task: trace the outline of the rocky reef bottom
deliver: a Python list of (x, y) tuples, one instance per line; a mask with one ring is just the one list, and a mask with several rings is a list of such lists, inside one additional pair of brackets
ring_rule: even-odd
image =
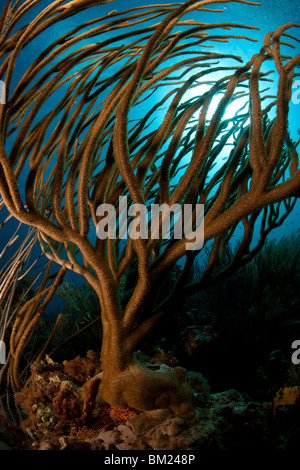
[(277, 398), (277, 402), (256, 402), (234, 389), (210, 394), (207, 382), (199, 372), (186, 372), (186, 381), (194, 391), (193, 405), (195, 411), (194, 415), (176, 416), (166, 409), (145, 412), (113, 408), (106, 404), (97, 393), (101, 374), (101, 367), (95, 354), (91, 350), (85, 358), (78, 357), (62, 364), (55, 363), (48, 358), (44, 363), (36, 363), (32, 365), (31, 374), (24, 388), (14, 397), (21, 413), (20, 430), (8, 424), (4, 418), (0, 419), (0, 450), (192, 450), (239, 450), (292, 449), (294, 444), (299, 441), (299, 400), (289, 397)]

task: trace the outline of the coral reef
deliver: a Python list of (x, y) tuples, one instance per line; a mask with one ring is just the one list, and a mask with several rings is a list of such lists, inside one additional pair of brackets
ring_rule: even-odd
[[(89, 379), (89, 373), (93, 368), (94, 356), (91, 351), (86, 358), (76, 358), (72, 361), (61, 365), (48, 359), (43, 364), (34, 364), (27, 384), (17, 395), (16, 400), (27, 417), (22, 420), (21, 426), (27, 439), (26, 447), (35, 450), (60, 450), (64, 449), (109, 450), (192, 450), (214, 449), (219, 450), (280, 449), (289, 443), (281, 433), (281, 421), (285, 419), (285, 406), (295, 405), (299, 396), (294, 393), (293, 400), (285, 399), (283, 395), (287, 395), (286, 389), (276, 395), (274, 402), (257, 402), (233, 389), (211, 394), (206, 380), (199, 372), (187, 371), (184, 378), (193, 391), (193, 414), (175, 414), (167, 409), (140, 412), (132, 409), (118, 409), (104, 402), (99, 394), (99, 386), (102, 376), (101, 372)], [(160, 358), (170, 357), (159, 350)], [(157, 353), (152, 357), (152, 363), (158, 358)], [(67, 374), (66, 370), (72, 371), (72, 377)], [(278, 406), (278, 416), (274, 417)], [(83, 364), (87, 367), (85, 374)]]
[[(99, 372), (99, 364), (94, 353), (89, 351), (86, 358), (77, 357), (73, 360), (66, 361), (62, 364), (54, 363), (49, 357), (43, 363), (34, 363), (31, 367), (31, 374), (25, 386), (16, 396), (16, 401), (26, 416), (21, 423), (21, 429), (33, 438), (38, 440), (58, 438), (69, 434), (74, 437), (78, 432), (81, 436), (86, 428), (88, 435), (95, 434), (95, 430), (104, 428), (105, 433), (107, 429), (117, 427), (127, 422), (130, 417), (138, 415), (138, 411), (129, 409), (119, 409), (104, 402), (99, 393), (99, 388), (102, 378), (102, 372)], [(183, 376), (187, 375), (187, 383), (194, 388), (193, 392), (195, 401), (200, 395), (205, 400), (208, 395), (208, 385), (200, 373), (186, 373), (182, 368)], [(156, 362), (154, 366), (149, 363), (150, 368), (157, 368), (164, 365)], [(99, 373), (91, 377), (91, 373)]]
[[(241, 36), (240, 29), (255, 31), (255, 26), (223, 22), (205, 23), (200, 16), (209, 6), (228, 0), (192, 0), (112, 11), (90, 21), (75, 16), (90, 7), (110, 3), (110, 0), (59, 0), (40, 10), (41, 2), (34, 0), (5, 1), (0, 18), (0, 78), (7, 90), (8, 102), (0, 104), (0, 207), (5, 205), (10, 217), (32, 228), (23, 243), (0, 272), (2, 294), (6, 304), (1, 309), (1, 336), (9, 341), (9, 356), (0, 378), (0, 386), (10, 390), (1, 396), (1, 408), (7, 413), (12, 396), (21, 414), (20, 425), (24, 438), (19, 445), (34, 449), (145, 449), (166, 450), (274, 448), (284, 446), (290, 435), (284, 420), (299, 408), (298, 385), (288, 385), (287, 345), (299, 326), (299, 250), (290, 252), (288, 264), (284, 241), (277, 252), (265, 239), (292, 213), (300, 193), (300, 170), (297, 150), (300, 140), (293, 142), (289, 126), (289, 102), (300, 59), (300, 54), (287, 55), (299, 40), (292, 33), (300, 25), (290, 22), (265, 35), (264, 41), (244, 65), (239, 56), (210, 49), (214, 42), (252, 40), (249, 34)], [(112, 237), (103, 229), (107, 207), (120, 212), (125, 199), (125, 210), (143, 207), (151, 219), (142, 236), (141, 218), (131, 212), (127, 221), (140, 230)], [(190, 230), (178, 237), (174, 222), (165, 238), (165, 212), (155, 220), (150, 209), (153, 203), (165, 207), (190, 208)], [(15, 288), (36, 240), (48, 262), (41, 271), (38, 285), (24, 283), (24, 292)], [(17, 65), (32, 44), (58, 24), (62, 26), (61, 36), (42, 45), (21, 76), (17, 76)], [(176, 334), (178, 340), (159, 342), (152, 355), (142, 343), (162, 318), (172, 318), (173, 322), (166, 321), (165, 331)], [(43, 335), (42, 318), (57, 292), (64, 295), (64, 312), (56, 316), (51, 331)], [(76, 339), (83, 333), (96, 337), (97, 347), (82, 357), (94, 342), (80, 343), (71, 359), (68, 355), (52, 360), (59, 347), (63, 356), (66, 342)], [(203, 295), (201, 312), (184, 307), (184, 299), (200, 291)], [(68, 269), (88, 282), (80, 288), (63, 281)], [(276, 97), (271, 97), (265, 87), (275, 66)], [(0, 433), (9, 435), (9, 444), (18, 438), (5, 420), (1, 421)], [(207, 256), (194, 279), (195, 261), (203, 246)], [(294, 429), (288, 445), (293, 447), (300, 430), (293, 417)], [(226, 119), (226, 112), (232, 103), (238, 106), (233, 118)], [(241, 235), (234, 250), (230, 245), (239, 227)], [(258, 5), (250, 0), (233, 0), (237, 4)], [(64, 19), (77, 18), (74, 29)], [(224, 34), (224, 30), (237, 27), (238, 33)], [(17, 293), (22, 292), (23, 300), (15, 302)], [(220, 99), (216, 108), (210, 107), (215, 98)], [(199, 223), (199, 205), (205, 209)], [(14, 243), (14, 235), (3, 251)], [(265, 62), (273, 64), (265, 71)], [(241, 97), (247, 104), (238, 104)]]
[[(101, 395), (114, 407), (130, 407), (143, 411), (164, 407), (178, 409), (189, 406), (189, 394), (181, 379), (180, 371), (165, 364), (158, 369), (147, 368), (134, 357), (136, 349), (161, 318), (185, 297), (215, 283), (251, 260), (263, 245), (269, 233), (293, 211), (300, 186), (300, 173), (297, 149), (299, 142), (292, 140), (289, 128), (289, 103), (296, 70), (300, 63), (300, 55), (288, 56), (285, 49), (297, 40), (289, 30), (300, 25), (288, 23), (267, 34), (255, 53), (243, 65), (240, 56), (208, 49), (216, 41), (255, 41), (249, 34), (242, 36), (240, 30), (255, 31), (257, 26), (224, 22), (204, 23), (200, 16), (215, 0), (194, 0), (109, 12), (92, 21), (80, 22), (72, 31), (65, 20), (106, 1), (55, 1), (42, 11), (41, 3), (34, 0), (12, 2), (6, 0), (0, 19), (0, 79), (4, 81), (10, 100), (0, 105), (0, 194), (10, 216), (35, 229), (41, 249), (46, 257), (61, 267), (49, 285), (48, 272), (35, 296), (17, 312), (10, 337), (11, 361), (8, 376), (14, 392), (23, 387), (21, 362), (26, 348), (46, 308), (60, 286), (68, 269), (85, 278), (98, 299), (92, 308), (86, 303), (83, 320), (99, 321), (93, 309), (99, 304), (102, 328), (99, 338), (103, 376), (100, 383)], [(134, 237), (113, 236), (98, 229), (104, 227), (106, 203), (116, 213), (126, 199), (125, 210), (142, 206), (152, 218), (143, 235), (138, 230)], [(176, 204), (184, 211), (189, 205), (191, 229), (177, 238), (173, 222), (168, 240), (165, 236), (165, 214), (156, 220), (150, 210), (153, 203), (172, 207)], [(44, 44), (19, 78), (16, 65), (31, 44), (58, 24), (62, 25), (62, 36)], [(81, 419), (72, 388), (66, 387), (58, 391), (56, 408), (60, 415)], [(202, 247), (212, 242), (208, 261), (197, 282), (187, 282), (194, 261)], [(268, 81), (273, 65), (265, 72), (263, 65), (271, 61), (277, 71), (277, 99), (273, 100), (261, 85)], [(230, 265), (226, 265), (227, 249), (238, 226), (242, 226), (242, 236)], [(178, 262), (184, 259), (184, 268), (172, 285), (166, 281)], [(36, 358), (41, 360), (59, 327), (57, 323)], [(225, 114), (232, 102), (238, 105), (233, 118), (227, 119)], [(191, 99), (186, 94), (210, 82), (209, 90), (196, 92)], [(234, 0), (238, 4), (259, 5), (248, 0)], [(199, 205), (206, 207), (203, 213), (205, 232), (199, 212)], [(256, 224), (260, 227), (258, 239), (254, 241), (253, 235)], [(209, 108), (215, 96), (220, 99), (215, 109)], [(247, 106), (237, 104), (240, 97), (246, 98)], [(28, 25), (25, 29), (18, 21), (28, 18)], [(238, 30), (228, 35), (223, 30), (232, 27)], [(218, 72), (218, 79), (210, 77), (213, 72)], [(29, 18), (35, 7), (36, 16)], [(275, 118), (269, 114), (276, 108)], [(139, 222), (136, 212), (133, 223)]]
[[(199, 394), (195, 394), (194, 403), (196, 412), (193, 416), (175, 416), (168, 409), (137, 413), (133, 410), (121, 410), (115, 409), (106, 404), (102, 404), (94, 420), (93, 427), (76, 421), (76, 417), (79, 413), (73, 391), (65, 395), (70, 401), (59, 401), (64, 407), (64, 413), (60, 413), (60, 419), (65, 422), (63, 426), (58, 426), (58, 419), (54, 420), (49, 411), (40, 403), (34, 406), (35, 414), (31, 418), (30, 429), (26, 428), (28, 433), (32, 434), (32, 449), (63, 449), (82, 448), (94, 450), (150, 450), (164, 450), (227, 449), (252, 448), (274, 446), (273, 437), (269, 427), (272, 420), (272, 403), (260, 404), (246, 401), (237, 391), (232, 390), (211, 395), (202, 396), (203, 378), (198, 375), (191, 373), (190, 378), (191, 382), (198, 390)], [(71, 425), (68, 429), (66, 422)]]
[(64, 367), (64, 372), (73, 379), (77, 382), (81, 383), (86, 381), (90, 378), (94, 377), (97, 373), (101, 371), (101, 367), (100, 365), (99, 358), (94, 351), (87, 351), (87, 355), (83, 358), (79, 356), (69, 361), (66, 361), (63, 363)]
[(96, 400), (100, 381), (99, 377), (100, 373), (99, 362), (93, 352), (89, 351), (86, 358), (77, 357), (69, 362), (65, 361), (62, 365), (55, 363), (48, 357), (46, 362), (38, 363), (33, 363), (31, 367), (31, 374), (24, 387), (16, 396), (16, 403), (19, 404), (28, 417), (21, 422), (21, 428), (35, 434), (40, 435), (55, 434), (60, 433), (71, 424), (83, 424), (89, 421), (92, 417), (92, 413), (93, 409), (96, 405)]

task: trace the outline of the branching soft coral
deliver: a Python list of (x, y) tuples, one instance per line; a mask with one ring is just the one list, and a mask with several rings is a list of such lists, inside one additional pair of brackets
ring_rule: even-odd
[[(103, 374), (99, 393), (112, 406), (145, 410), (166, 407), (179, 414), (191, 408), (190, 394), (179, 371), (167, 366), (154, 370), (134, 358), (134, 352), (141, 341), (169, 309), (181, 299), (227, 275), (250, 260), (261, 247), (270, 231), (284, 220), (292, 210), (300, 189), (300, 173), (296, 142), (288, 138), (288, 115), (292, 84), (300, 61), (300, 56), (289, 57), (281, 51), (284, 42), (296, 39), (287, 30), (300, 25), (289, 23), (266, 35), (262, 46), (244, 65), (228, 66), (225, 59), (241, 62), (239, 57), (207, 50), (208, 42), (222, 39), (215, 30), (237, 26), (246, 30), (257, 29), (253, 26), (224, 23), (207, 24), (202, 21), (201, 14), (215, 0), (195, 0), (126, 10), (120, 14), (115, 11), (87, 23), (81, 24), (46, 46), (33, 61), (19, 81), (15, 80), (16, 64), (25, 47), (51, 26), (91, 6), (107, 3), (100, 0), (91, 1), (53, 2), (24, 27), (16, 28), (17, 22), (38, 3), (34, 0), (12, 3), (6, 0), (0, 20), (0, 79), (5, 80), (9, 102), (0, 106), (0, 191), (6, 207), (15, 218), (37, 228), (40, 246), (47, 257), (62, 266), (60, 278), (68, 268), (84, 277), (99, 296), (103, 334), (101, 357)], [(103, 218), (96, 209), (103, 204), (109, 204), (116, 209), (125, 195), (129, 204), (149, 206), (153, 203), (192, 205), (191, 221), (196, 238), (202, 234), (203, 225), (195, 227), (198, 205), (204, 204), (204, 244), (211, 240), (212, 247), (206, 268), (198, 282), (187, 285), (189, 273), (200, 248), (187, 250), (188, 237), (164, 239), (161, 232), (159, 237), (115, 238), (95, 239), (96, 228)], [(14, 363), (10, 371), (17, 387), (21, 386), (18, 374), (18, 359), (33, 325), (39, 318), (26, 316), (14, 325), (10, 346)], [(266, 61), (273, 62), (279, 75), (277, 98), (266, 106), (259, 84), (270, 79), (262, 67)], [(168, 293), (158, 294), (167, 275), (183, 256), (186, 262), (183, 271)], [(226, 248), (239, 223), (243, 228), (243, 235), (230, 266), (224, 267)], [(241, 95), (248, 97), (249, 111), (241, 108), (231, 120), (231, 127), (225, 117), (226, 108)], [(212, 71), (220, 74), (208, 91), (185, 101), (185, 93), (206, 82)], [(136, 270), (135, 283), (126, 293), (126, 305), (120, 301), (126, 278), (133, 266)], [(208, 120), (209, 104), (217, 94), (220, 98), (217, 108)], [(260, 223), (260, 239), (252, 246), (255, 223)], [(277, 116), (271, 121), (267, 114), (275, 106)], [(226, 153), (225, 161), (220, 156), (230, 142), (231, 150)], [(246, 0), (231, 0), (241, 4), (257, 4)], [(232, 42), (246, 37), (230, 34)], [(140, 113), (140, 104), (149, 105)], [(195, 20), (184, 17), (192, 12)], [(171, 88), (162, 94), (167, 83)]]

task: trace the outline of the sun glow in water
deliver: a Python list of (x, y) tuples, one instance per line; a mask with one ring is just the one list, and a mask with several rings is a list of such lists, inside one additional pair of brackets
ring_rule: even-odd
[[(222, 119), (225, 120), (232, 120), (232, 125), (234, 121), (234, 117), (241, 113), (246, 113), (248, 109), (249, 98), (246, 94), (241, 92), (237, 92), (236, 96), (233, 96), (232, 100), (227, 106), (224, 112)], [(206, 121), (209, 123), (213, 117), (224, 95), (224, 91), (214, 95), (211, 100), (209, 106), (206, 116)], [(211, 90), (211, 85), (200, 85), (196, 87), (189, 90), (184, 96), (184, 100), (188, 100), (199, 97), (203, 96)], [(200, 115), (202, 108), (201, 108), (196, 112), (194, 113), (193, 118), (198, 119)]]
[[(218, 145), (219, 140), (226, 132), (228, 135), (227, 141), (225, 146), (218, 156), (215, 163), (214, 172), (220, 167), (229, 156), (230, 153), (234, 146), (234, 137), (232, 132), (230, 135), (230, 130), (237, 132), (241, 126), (245, 127), (250, 124), (249, 113), (249, 96), (245, 89), (237, 89), (235, 94), (225, 109), (221, 118), (222, 122), (227, 123), (223, 130), (214, 143), (213, 146)], [(201, 84), (192, 88), (183, 96), (183, 101), (191, 101), (192, 104), (198, 99), (205, 96), (211, 89), (212, 85), (208, 84)], [(210, 102), (206, 115), (206, 130), (214, 118), (219, 105), (224, 96), (224, 90), (216, 94), (214, 94)], [(192, 116), (192, 121), (196, 131), (196, 124), (202, 111), (202, 105)], [(191, 154), (185, 158), (185, 162), (188, 164), (192, 155)], [(234, 125), (236, 129), (232, 129)]]

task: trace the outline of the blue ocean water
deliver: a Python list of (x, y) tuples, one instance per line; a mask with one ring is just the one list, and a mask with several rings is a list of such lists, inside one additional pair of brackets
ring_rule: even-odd
[[(257, 42), (250, 42), (245, 39), (231, 40), (227, 43), (215, 43), (215, 50), (227, 54), (234, 54), (240, 56), (245, 63), (254, 53), (258, 52), (265, 34), (276, 29), (280, 25), (291, 22), (300, 23), (300, 5), (298, 1), (292, 0), (281, 1), (277, 0), (262, 0), (262, 6), (256, 6), (238, 3), (218, 4), (211, 5), (215, 9), (222, 9), (223, 13), (204, 12), (187, 16), (188, 18), (209, 23), (228, 22), (242, 25), (244, 24), (260, 28), (260, 30), (246, 30), (238, 28), (234, 29), (231, 33), (242, 34), (257, 40)], [(85, 22), (106, 14), (113, 10), (121, 11), (128, 8), (151, 5), (156, 2), (148, 0), (139, 1), (135, 0), (128, 1), (118, 0), (104, 5), (91, 8), (52, 27), (41, 35), (25, 48), (18, 60), (14, 75), (13, 86), (17, 84), (32, 62), (44, 48), (61, 35), (73, 28)], [(299, 86), (295, 82), (294, 99), (290, 105), (290, 127), (292, 138), (297, 140), (300, 126), (300, 84), (299, 80)], [(282, 226), (271, 233), (270, 237), (281, 237), (287, 235), (300, 228), (300, 207), (299, 202), (295, 209)], [(36, 16), (41, 10), (49, 5), (50, 1), (42, 0), (20, 23), (20, 27)], [(1, 232), (1, 246), (5, 245), (12, 233), (14, 224), (10, 223), (5, 225)], [(292, 53), (300, 53), (300, 43), (292, 41), (295, 48)], [(76, 282), (81, 282), (76, 274), (70, 273), (70, 279)], [(51, 101), (48, 100), (45, 112), (51, 111)], [(33, 252), (33, 256), (37, 256), (40, 252), (37, 245)], [(221, 30), (220, 34), (231, 34), (229, 30)], [(8, 142), (7, 151), (14, 142)], [(275, 93), (275, 89), (271, 87), (271, 93)], [(24, 227), (24, 233), (28, 230)], [(296, 32), (300, 38), (299, 31)], [(166, 1), (165, 4), (172, 3)]]

